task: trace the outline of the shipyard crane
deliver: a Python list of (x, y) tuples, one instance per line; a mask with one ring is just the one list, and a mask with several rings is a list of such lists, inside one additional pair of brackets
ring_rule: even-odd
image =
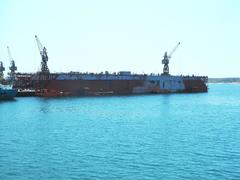
[(4, 68), (3, 63), (4, 62), (0, 61), (0, 83), (2, 81), (4, 76), (3, 72), (5, 71), (5, 66)]
[(168, 56), (167, 52), (165, 52), (164, 57), (163, 61), (162, 59), (162, 64), (164, 64), (163, 71), (163, 75), (169, 75), (169, 68), (168, 63), (169, 65), (169, 60), (180, 44), (180, 42), (178, 42), (178, 43), (173, 49)]
[(9, 72), (10, 78), (11, 80), (15, 80), (16, 71), (15, 73), (16, 69), (17, 71), (17, 66), (15, 65), (15, 61), (13, 60), (9, 46), (7, 46), (9, 59), (10, 61), (10, 68), (9, 66), (10, 74)]
[(47, 65), (48, 57), (46, 48), (42, 45), (38, 37), (37, 36), (36, 34), (35, 37), (39, 51), (41, 56), (41, 61), (42, 59), (41, 64), (41, 73), (46, 74), (50, 73), (49, 72), (48, 66)]

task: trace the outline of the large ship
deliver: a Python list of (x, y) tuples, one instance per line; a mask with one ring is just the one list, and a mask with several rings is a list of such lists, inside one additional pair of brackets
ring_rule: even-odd
[(80, 95), (84, 96), (99, 95), (122, 95), (137, 94), (160, 93), (182, 93), (203, 92), (207, 92), (208, 90), (207, 84), (208, 78), (207, 76), (174, 76), (169, 74), (169, 60), (179, 45), (179, 42), (170, 53), (165, 52), (162, 64), (164, 65), (162, 74), (134, 74), (129, 71), (121, 71), (117, 73), (110, 73), (106, 71), (105, 73), (82, 73), (78, 72), (62, 73), (50, 73), (47, 65), (48, 57), (46, 49), (40, 42), (37, 36), (35, 36), (41, 56), (41, 72), (29, 75), (18, 74), (17, 77), (19, 85), (23, 82), (30, 87), (34, 87), (37, 96), (59, 96)]
[[(207, 92), (208, 89), (206, 83), (208, 77), (192, 76), (179, 76), (161, 75), (131, 74), (131, 72), (124, 71), (114, 74), (104, 73), (100, 74), (86, 73), (71, 73), (51, 74), (47, 75), (37, 74), (33, 76), (33, 80), (35, 80), (35, 85), (38, 90), (37, 95), (42, 96), (54, 96), (77, 95), (111, 95), (118, 94), (116, 95), (127, 94), (136, 94), (159, 93), (176, 93), (203, 92)], [(43, 81), (43, 77), (45, 78)]]

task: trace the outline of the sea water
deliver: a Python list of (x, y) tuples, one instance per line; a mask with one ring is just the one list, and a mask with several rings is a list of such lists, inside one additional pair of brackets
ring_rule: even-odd
[(135, 179), (240, 179), (240, 84), (209, 84), (209, 93), (126, 96), (96, 97), (52, 98), (40, 98), (36, 97), (18, 98), (14, 101), (8, 101), (0, 102), (0, 179)]

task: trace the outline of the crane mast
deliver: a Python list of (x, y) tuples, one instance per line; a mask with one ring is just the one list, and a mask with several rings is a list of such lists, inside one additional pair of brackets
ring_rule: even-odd
[(173, 49), (170, 53), (169, 56), (167, 52), (165, 52), (164, 57), (163, 61), (162, 59), (162, 64), (164, 64), (163, 71), (163, 75), (169, 75), (169, 61), (171, 57), (176, 50), (180, 44), (180, 42), (178, 42), (178, 43)]
[(47, 52), (46, 48), (42, 45), (38, 37), (35, 35), (35, 37), (37, 44), (41, 57), (41, 73), (45, 74), (49, 74), (49, 69), (47, 64), (48, 58)]
[(10, 69), (9, 77), (10, 75), (10, 80), (13, 80), (14, 82), (15, 79), (17, 67), (15, 64), (15, 61), (13, 60), (9, 46), (7, 46), (9, 59), (10, 60), (10, 64), (9, 71)]

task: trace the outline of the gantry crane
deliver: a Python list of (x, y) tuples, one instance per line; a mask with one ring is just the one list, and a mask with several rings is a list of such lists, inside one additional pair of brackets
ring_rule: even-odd
[(10, 61), (10, 68), (9, 66), (10, 73), (8, 73), (10, 77), (11, 80), (15, 80), (16, 73), (17, 67), (15, 64), (15, 62), (12, 57), (9, 46), (7, 46), (9, 59)]
[(163, 71), (163, 75), (169, 75), (169, 66), (168, 66), (169, 64), (169, 60), (173, 54), (176, 50), (177, 48), (180, 44), (180, 42), (178, 42), (178, 43), (173, 49), (169, 55), (168, 56), (167, 52), (165, 52), (164, 57), (163, 61), (162, 59), (162, 64), (164, 64)]
[(48, 57), (46, 48), (42, 45), (38, 37), (37, 36), (36, 34), (35, 37), (39, 51), (41, 56), (41, 61), (42, 59), (41, 64), (41, 73), (46, 74), (50, 73), (49, 72), (49, 69), (47, 65)]
[(0, 83), (2, 81), (4, 76), (3, 72), (5, 71), (5, 66), (4, 68), (3, 63), (4, 62), (0, 61)]

